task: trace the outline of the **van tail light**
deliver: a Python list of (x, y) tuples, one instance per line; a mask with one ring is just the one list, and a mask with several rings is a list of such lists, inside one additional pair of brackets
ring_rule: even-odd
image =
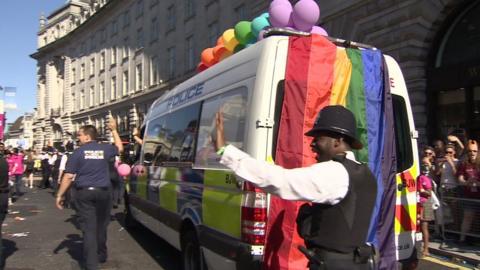
[(244, 189), (245, 193), (243, 197), (242, 206), (242, 220), (241, 224), (242, 234), (242, 241), (252, 245), (264, 245), (265, 243), (267, 212), (267, 194), (262, 191), (249, 182), (244, 182)]

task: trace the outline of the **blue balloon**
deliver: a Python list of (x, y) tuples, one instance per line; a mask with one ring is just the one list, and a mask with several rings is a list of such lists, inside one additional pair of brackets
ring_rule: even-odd
[(264, 18), (269, 19), (269, 17), (270, 17), (268, 12), (264, 12), (266, 13), (262, 13), (259, 17), (263, 17)]
[(257, 17), (252, 21), (251, 28), (252, 32), (255, 37), (258, 37), (259, 32), (265, 28), (270, 26), (270, 24), (267, 17), (262, 17), (262, 15), (258, 17)]

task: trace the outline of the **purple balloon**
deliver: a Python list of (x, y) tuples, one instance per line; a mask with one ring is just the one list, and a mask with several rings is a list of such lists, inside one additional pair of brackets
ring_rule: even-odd
[(316, 2), (312, 0), (301, 0), (297, 2), (293, 9), (293, 14), (292, 18), (296, 28), (303, 31), (310, 31), (313, 25), (315, 25), (320, 17), (320, 9)]
[(290, 3), (291, 2), (281, 2), (277, 3), (278, 0), (273, 2), (270, 6), (269, 11), (269, 18), (270, 22), (273, 27), (284, 27), (288, 25), (291, 20), (291, 17), (293, 9)]
[(311, 32), (313, 34), (317, 34), (325, 36), (328, 36), (328, 32), (327, 34), (326, 30), (319, 26), (313, 26)]

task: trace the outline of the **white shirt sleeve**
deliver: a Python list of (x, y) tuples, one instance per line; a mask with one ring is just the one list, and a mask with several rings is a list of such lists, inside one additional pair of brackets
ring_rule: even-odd
[(59, 170), (65, 170), (65, 168), (68, 157), (65, 153), (64, 155), (62, 155), (59, 167)]
[(328, 161), (314, 164), (308, 167), (290, 169), (286, 169), (274, 164), (252, 158), (246, 153), (231, 145), (227, 145), (221, 158), (220, 162), (235, 172), (240, 177), (257, 185), (267, 192), (277, 195), (286, 200), (301, 200), (333, 205), (339, 203), (346, 195), (348, 191), (349, 179), (348, 173), (344, 166), (338, 162), (332, 161)]

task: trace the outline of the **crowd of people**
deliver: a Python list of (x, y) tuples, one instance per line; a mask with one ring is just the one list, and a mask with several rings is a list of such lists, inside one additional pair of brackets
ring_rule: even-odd
[(477, 212), (480, 208), (480, 191), (478, 187), (480, 183), (480, 158), (478, 154), (479, 142), (472, 139), (463, 141), (454, 135), (449, 135), (446, 141), (440, 140), (435, 140), (432, 146), (424, 146), (421, 155), (421, 174), (417, 180), (420, 203), (421, 226), (424, 242), (423, 254), (428, 256), (429, 235), (431, 230), (439, 239), (454, 241), (461, 245), (473, 245), (479, 242), (480, 228), (473, 226)]

